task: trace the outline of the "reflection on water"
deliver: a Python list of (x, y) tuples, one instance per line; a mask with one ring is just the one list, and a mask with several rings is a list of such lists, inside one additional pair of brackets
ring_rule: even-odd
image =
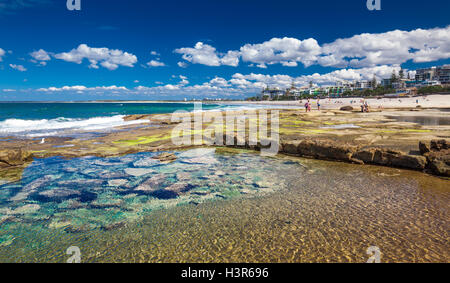
[(382, 252), (382, 261), (433, 262), (450, 260), (448, 241), (449, 181), (418, 173), (388, 168), (361, 166), (286, 157), (269, 158), (245, 151), (202, 149), (195, 149), (177, 153), (178, 161), (166, 165), (152, 158), (155, 153), (144, 153), (112, 158), (98, 158), (92, 157), (67, 160), (52, 158), (37, 161), (27, 169), (21, 184), (7, 184), (0, 187), (0, 262), (25, 261), (63, 262), (68, 259), (65, 251), (70, 246), (80, 246), (83, 262), (348, 262), (367, 262), (366, 250), (370, 246), (379, 246)]
[(435, 126), (450, 125), (450, 116), (422, 116), (416, 115), (418, 116), (387, 116), (388, 118), (398, 120), (396, 121), (403, 122), (410, 122), (415, 123), (426, 126)]

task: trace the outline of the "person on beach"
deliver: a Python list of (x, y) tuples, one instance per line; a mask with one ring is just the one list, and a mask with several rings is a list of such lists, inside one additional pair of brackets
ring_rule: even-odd
[(307, 101), (305, 104), (305, 111), (308, 112), (309, 104)]
[(309, 99), (308, 100), (308, 108), (307, 112), (311, 112), (311, 103)]
[(320, 99), (317, 100), (318, 111), (320, 111), (320, 105), (321, 107), (320, 103)]

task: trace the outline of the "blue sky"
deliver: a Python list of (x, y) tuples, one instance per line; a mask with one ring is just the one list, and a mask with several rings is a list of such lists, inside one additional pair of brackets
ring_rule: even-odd
[(65, 0), (0, 0), (0, 100), (77, 100), (100, 99), (172, 99), (218, 97), (242, 98), (256, 94), (265, 85), (285, 87), (294, 82), (299, 85), (312, 81), (320, 85), (329, 85), (338, 80), (371, 79), (375, 74), (380, 80), (401, 67), (409, 70), (424, 67), (450, 63), (450, 35), (449, 20), (450, 2), (439, 0), (418, 1), (396, 0), (381, 0), (382, 11), (368, 11), (365, 0), (338, 1), (322, 0), (311, 1), (201, 0), (188, 1), (96, 0), (81, 0), (82, 11), (68, 11)]

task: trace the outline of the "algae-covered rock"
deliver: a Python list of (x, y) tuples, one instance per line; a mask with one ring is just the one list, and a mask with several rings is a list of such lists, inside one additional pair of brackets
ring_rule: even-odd
[(161, 162), (165, 163), (169, 163), (174, 161), (178, 158), (177, 157), (175, 154), (169, 153), (165, 153), (158, 155), (152, 158), (159, 160)]
[(2, 167), (6, 167), (22, 165), (28, 162), (32, 161), (32, 153), (29, 152), (21, 149), (8, 149), (6, 150), (0, 150), (0, 168)]

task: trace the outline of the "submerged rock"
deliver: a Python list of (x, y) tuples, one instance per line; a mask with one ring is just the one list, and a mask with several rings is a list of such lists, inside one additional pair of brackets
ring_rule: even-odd
[(183, 163), (194, 164), (208, 165), (217, 164), (218, 162), (218, 160), (216, 158), (208, 156), (204, 156), (202, 157), (196, 157), (182, 160)]
[(116, 179), (112, 180), (109, 180), (108, 182), (108, 186), (115, 187), (119, 187), (124, 185), (128, 183), (128, 180), (124, 179)]
[(152, 158), (158, 160), (161, 162), (165, 163), (169, 163), (174, 161), (178, 158), (177, 157), (175, 154), (169, 153), (163, 153), (159, 155), (158, 155)]
[(181, 153), (179, 155), (180, 158), (191, 158), (196, 157), (205, 156), (209, 155), (210, 156), (214, 154), (216, 150), (215, 148), (194, 148), (196, 149), (191, 149)]
[(174, 193), (178, 194), (187, 192), (194, 188), (194, 186), (187, 183), (176, 183), (166, 188), (165, 189), (165, 190), (174, 192)]
[(152, 192), (158, 189), (158, 187), (160, 187), (165, 180), (166, 176), (163, 174), (158, 174), (146, 180), (139, 185), (134, 189), (135, 191), (148, 192)]
[(137, 161), (132, 164), (136, 167), (151, 167), (156, 165), (159, 164), (158, 160), (155, 159), (151, 157), (147, 157), (149, 158), (144, 158)]
[(88, 186), (102, 185), (104, 182), (103, 180), (97, 179), (78, 179), (74, 180), (70, 180), (62, 181), (58, 182), (58, 185), (65, 186), (81, 188)]
[(0, 236), (0, 246), (5, 247), (6, 247), (12, 244), (15, 239), (16, 238), (11, 235), (6, 235), (4, 236)]
[(48, 190), (43, 192), (39, 192), (39, 196), (45, 198), (45, 199), (54, 201), (67, 199), (74, 198), (81, 196), (81, 192), (76, 190), (61, 188), (57, 189)]
[(192, 176), (190, 176), (192, 175), (186, 172), (179, 172), (181, 173), (177, 173), (176, 176), (179, 181), (185, 181), (190, 180)]
[(140, 177), (145, 175), (148, 174), (153, 173), (156, 171), (151, 169), (145, 168), (127, 168), (124, 170), (126, 174), (136, 177)]
[(19, 207), (15, 209), (10, 214), (17, 215), (29, 214), (37, 212), (41, 207), (37, 204), (29, 204), (21, 207)]
[(18, 201), (25, 200), (29, 195), (33, 193), (39, 188), (43, 186), (49, 182), (54, 180), (56, 177), (52, 175), (48, 175), (41, 178), (39, 178), (24, 186), (21, 191), (16, 194), (16, 195), (9, 200), (14, 201)]

